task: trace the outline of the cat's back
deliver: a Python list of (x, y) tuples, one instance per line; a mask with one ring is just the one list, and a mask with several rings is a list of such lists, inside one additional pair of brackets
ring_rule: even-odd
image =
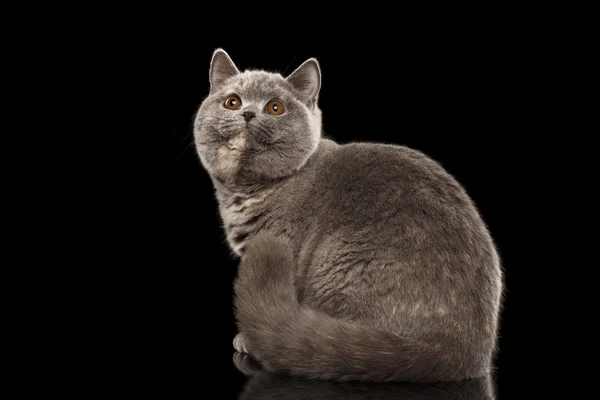
[(490, 266), (494, 276), (498, 274), (498, 258), (493, 240), (476, 206), (460, 183), (437, 162), (420, 151), (397, 145), (369, 143), (354, 143), (335, 145), (325, 143), (312, 183), (309, 196), (300, 212), (311, 220), (317, 243), (335, 243), (336, 252), (341, 253), (376, 247), (378, 256), (390, 260), (405, 260), (430, 265), (453, 265), (461, 269), (477, 269), (482, 265)]
[[(495, 246), (487, 227), (470, 197), (460, 183), (437, 162), (420, 151), (397, 145), (370, 143), (352, 143), (339, 145), (324, 142), (317, 161), (313, 164), (311, 176), (302, 186), (306, 191), (306, 197), (295, 210), (305, 219), (310, 220), (317, 237), (323, 242), (333, 241), (342, 253), (358, 246), (377, 246), (379, 254), (386, 252), (391, 259), (422, 257), (432, 258), (431, 263), (440, 264), (442, 260), (453, 259), (455, 263), (465, 265), (463, 258), (467, 257), (477, 265), (484, 264), (497, 265)], [(344, 242), (350, 243), (348, 249), (338, 244)]]
[(316, 182), (322, 191), (330, 194), (331, 200), (334, 204), (342, 205), (346, 203), (354, 205), (352, 212), (362, 212), (371, 213), (398, 207), (406, 208), (412, 205), (425, 207), (432, 213), (442, 212), (442, 209), (473, 212), (474, 210), (471, 200), (464, 189), (452, 175), (445, 170), (441, 164), (420, 151), (401, 145), (363, 142), (334, 145), (324, 142), (324, 146), (327, 150), (323, 152), (322, 160), (319, 165)]

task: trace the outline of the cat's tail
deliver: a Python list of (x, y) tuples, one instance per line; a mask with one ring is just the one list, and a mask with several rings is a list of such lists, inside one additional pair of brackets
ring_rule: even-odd
[(324, 314), (301, 306), (296, 299), (292, 281), (293, 261), (290, 249), (284, 242), (270, 234), (260, 233), (248, 243), (235, 284), (235, 304), (238, 327), (245, 337), (246, 345), (249, 352), (266, 370), (284, 372), (292, 375), (318, 379), (349, 381), (407, 381), (417, 382), (458, 380), (473, 377), (473, 369), (463, 362), (458, 354), (440, 346), (351, 322), (336, 319)]

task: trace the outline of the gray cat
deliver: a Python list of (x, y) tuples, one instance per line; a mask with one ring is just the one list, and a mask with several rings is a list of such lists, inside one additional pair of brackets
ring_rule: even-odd
[[(492, 237), (473, 203), (460, 184), (442, 166), (419, 151), (397, 145), (369, 143), (339, 144), (323, 135), (318, 100), (321, 87), (321, 69), (316, 59), (308, 59), (287, 77), (257, 69), (240, 72), (224, 50), (215, 50), (210, 65), (210, 92), (198, 109), (194, 130), (196, 147), (200, 160), (212, 179), (226, 236), (233, 253), (242, 258), (235, 284), (236, 318), (240, 332), (233, 341), (236, 350), (250, 353), (267, 370), (312, 378), (345, 381), (451, 381), (485, 376), (491, 372), (497, 348), (497, 335), (503, 285), (500, 261)], [(361, 107), (358, 98), (347, 113)]]

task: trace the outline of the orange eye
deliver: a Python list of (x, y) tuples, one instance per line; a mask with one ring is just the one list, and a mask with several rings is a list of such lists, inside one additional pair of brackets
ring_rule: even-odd
[(283, 113), (284, 111), (284, 107), (282, 103), (278, 101), (271, 101), (267, 106), (267, 110), (268, 114), (275, 115), (279, 115)]
[(224, 106), (228, 109), (232, 110), (236, 110), (240, 108), (241, 106), (241, 100), (236, 96), (231, 96), (226, 99)]

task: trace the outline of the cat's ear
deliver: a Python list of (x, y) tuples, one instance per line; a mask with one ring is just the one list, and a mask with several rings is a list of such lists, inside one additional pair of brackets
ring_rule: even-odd
[(321, 73), (318, 61), (314, 58), (310, 58), (302, 64), (286, 78), (288, 82), (290, 82), (305, 103), (310, 104), (316, 100), (320, 90), (321, 84)]
[(229, 56), (224, 50), (220, 48), (214, 51), (211, 62), (209, 75), (210, 77), (210, 88), (211, 92), (218, 88), (226, 79), (239, 73), (239, 71)]

